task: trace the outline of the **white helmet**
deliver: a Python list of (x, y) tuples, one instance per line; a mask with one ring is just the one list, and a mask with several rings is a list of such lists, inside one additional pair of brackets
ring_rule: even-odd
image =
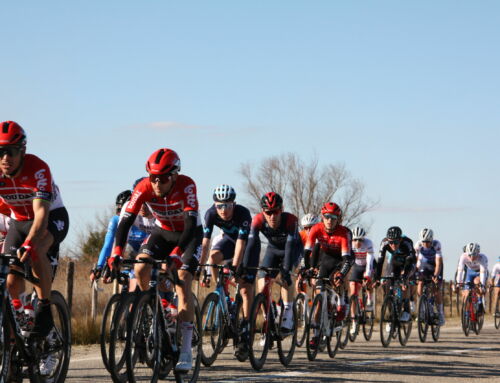
[(432, 242), (433, 240), (433, 230), (428, 228), (424, 228), (420, 231), (419, 236), (420, 240), (423, 241), (428, 241)]
[(309, 214), (304, 215), (301, 220), (301, 225), (303, 228), (307, 228), (312, 226), (319, 222), (319, 217), (316, 215), (311, 213), (307, 213)]
[(362, 239), (364, 238), (366, 234), (365, 230), (361, 227), (360, 226), (356, 226), (352, 231), (353, 239)]
[(465, 253), (470, 256), (474, 256), (479, 254), (480, 250), (480, 248), (479, 244), (470, 242), (472, 243), (468, 243), (465, 247)]
[(235, 200), (236, 194), (235, 190), (230, 186), (225, 184), (222, 184), (215, 188), (213, 195), (213, 198), (215, 202), (231, 202)]

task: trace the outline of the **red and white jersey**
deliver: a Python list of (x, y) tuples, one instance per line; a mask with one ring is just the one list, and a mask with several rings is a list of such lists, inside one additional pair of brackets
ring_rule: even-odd
[(0, 214), (0, 238), (4, 238), (7, 234), (9, 228), (10, 222), (10, 218), (7, 216), (3, 214)]
[[(178, 175), (177, 179), (171, 191), (164, 197), (158, 197), (154, 192), (151, 184), (149, 178), (145, 178), (136, 185), (126, 210), (127, 213), (138, 214), (142, 205), (146, 203), (152, 212), (156, 220), (156, 224), (167, 231), (180, 232), (184, 230), (184, 211), (198, 212), (198, 203), (195, 183), (190, 177), (183, 175)], [(197, 213), (197, 224), (201, 226), (201, 219)]]
[(358, 247), (354, 247), (360, 242), (356, 241), (352, 241), (352, 249), (355, 255), (355, 263), (360, 266), (365, 266), (366, 268), (365, 275), (371, 276), (373, 267), (374, 254), (374, 250), (372, 241), (368, 238), (364, 238), (360, 246)]
[(351, 235), (349, 231), (346, 227), (339, 225), (335, 227), (334, 232), (330, 234), (326, 232), (323, 222), (319, 222), (312, 227), (308, 237), (305, 248), (307, 250), (312, 250), (316, 242), (318, 242), (322, 251), (329, 255), (338, 256), (351, 256)]
[(53, 179), (48, 165), (42, 160), (36, 156), (31, 154), (25, 154), (24, 161), (20, 174), (13, 178), (9, 178), (3, 175), (0, 176), (0, 197), (4, 203), (8, 206), (11, 212), (10, 217), (18, 221), (28, 221), (34, 219), (33, 204), (33, 200), (40, 199), (51, 202), (50, 211), (64, 206), (62, 200), (59, 190)]

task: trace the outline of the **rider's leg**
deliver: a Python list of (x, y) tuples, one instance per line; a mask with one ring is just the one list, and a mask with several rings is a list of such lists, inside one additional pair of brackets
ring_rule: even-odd
[[(220, 264), (223, 262), (224, 258), (224, 254), (219, 250), (211, 250), (209, 254), (208, 263), (211, 264)], [(217, 281), (218, 275), (218, 268), (214, 267), (211, 267), (211, 271), (214, 283)]]
[[(148, 264), (142, 263), (137, 263), (134, 267), (135, 274), (137, 283), (141, 291), (145, 291), (149, 289), (149, 285), (151, 274), (151, 270), (152, 266)], [(140, 253), (136, 258), (139, 259), (151, 258), (150, 256), (144, 253)]]

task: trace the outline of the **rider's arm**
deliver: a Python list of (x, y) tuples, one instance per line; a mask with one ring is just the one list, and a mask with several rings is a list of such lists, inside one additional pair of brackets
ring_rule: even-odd
[(51, 202), (44, 199), (34, 199), (33, 204), (34, 218), (33, 223), (27, 236), (24, 242), (31, 241), (36, 249), (37, 246), (40, 240), (45, 234), (48, 224), (49, 211)]
[(252, 218), (249, 210), (239, 205), (235, 206), (241, 211), (241, 219), (238, 224), (238, 236), (236, 241), (234, 254), (232, 264), (233, 266), (237, 267), (243, 262), (245, 249), (249, 235), (249, 231), (251, 226)]
[(243, 261), (245, 248), (247, 241), (242, 239), (237, 239), (235, 246), (234, 255), (233, 259), (232, 264), (234, 267), (238, 267), (241, 263)]
[(134, 223), (135, 219), (136, 219), (137, 215), (130, 212), (125, 212), (125, 213), (120, 220), (117, 227), (116, 232), (115, 239), (114, 254), (121, 256), (127, 240), (130, 229)]
[(257, 214), (252, 220), (250, 231), (244, 253), (243, 262), (243, 267), (256, 267), (259, 265), (261, 245), (260, 236), (260, 230), (263, 218), (261, 214)]
[(354, 264), (355, 258), (351, 248), (351, 236), (349, 232), (347, 232), (346, 235), (341, 238), (341, 247), (343, 263), (341, 267), (340, 272), (343, 276), (347, 275), (352, 265)]
[(385, 259), (387, 251), (384, 240), (381, 245), (380, 251), (379, 254), (377, 261), (377, 265), (375, 279), (378, 280), (380, 279), (382, 272), (383, 266)]
[(205, 214), (205, 224), (203, 228), (203, 236), (201, 254), (200, 260), (200, 264), (206, 264), (208, 256), (211, 237), (213, 230), (214, 223), (212, 217), (211, 208)]
[(373, 273), (372, 266), (373, 268), (374, 252), (374, 251), (372, 243), (369, 239), (365, 239), (365, 245), (367, 246), (366, 263), (365, 273), (364, 277), (371, 277)]
[(285, 253), (283, 262), (283, 266), (284, 270), (289, 271), (292, 269), (292, 262), (294, 254), (296, 254), (296, 250), (297, 246), (299, 246), (301, 242), (300, 237), (298, 233), (298, 222), (296, 216), (289, 215), (288, 218), (289, 222), (287, 224), (287, 230), (288, 234), (285, 246)]
[(459, 260), (458, 266), (457, 269), (457, 273), (456, 282), (459, 284), (463, 283), (464, 275), (463, 276), (464, 264), (464, 255), (462, 255)]
[(181, 234), (178, 242), (177, 246), (181, 251), (183, 253), (185, 249), (194, 236), (197, 225), (198, 211), (188, 210), (184, 212), (184, 229)]
[(488, 264), (486, 256), (483, 257), (483, 262), (480, 263), (480, 283), (484, 286), (486, 286), (486, 281), (488, 274)]
[(104, 243), (99, 255), (97, 263), (97, 267), (100, 268), (104, 267), (105, 264), (108, 257), (110, 256), (115, 235), (118, 225), (119, 220), (119, 216), (115, 214), (111, 219), (108, 225), (107, 232), (105, 236)]

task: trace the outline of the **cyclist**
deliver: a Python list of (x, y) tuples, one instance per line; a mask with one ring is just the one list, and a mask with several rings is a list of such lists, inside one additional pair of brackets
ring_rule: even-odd
[[(190, 177), (178, 174), (180, 170), (180, 159), (175, 151), (165, 148), (161, 148), (153, 153), (146, 162), (146, 167), (149, 177), (141, 180), (134, 189), (132, 196), (123, 216), (118, 225), (115, 240), (115, 245), (112, 256), (108, 260), (108, 265), (114, 273), (118, 272), (129, 230), (133, 224), (143, 204), (148, 205), (156, 219), (156, 225), (151, 234), (141, 246), (137, 258), (144, 258), (165, 259), (165, 255), (170, 266), (178, 268), (182, 286), (176, 286), (176, 291), (179, 299), (178, 306), (181, 325), (182, 343), (178, 362), (174, 369), (179, 372), (188, 372), (192, 366), (192, 342), (194, 311), (194, 299), (191, 289), (192, 280), (199, 263), (203, 232), (198, 211), (198, 202), (195, 183)], [(140, 290), (148, 290), (151, 274), (151, 265), (145, 264), (136, 264), (134, 270)]]
[(50, 306), (50, 298), (52, 283), (57, 266), (59, 254), (59, 244), (66, 236), (69, 224), (68, 214), (63, 204), (59, 190), (53, 180), (49, 166), (35, 155), (26, 153), (26, 134), (22, 127), (13, 121), (0, 122), (0, 197), (10, 210), (10, 224), (4, 245), (4, 251), (9, 254), (18, 256), (20, 262), (12, 266), (7, 282), (8, 289), (13, 300), (18, 300), (25, 289), (23, 276), (24, 272), (22, 263), (27, 261), (31, 262), (33, 273), (39, 280), (39, 284), (35, 285), (39, 300), (36, 310), (34, 325), (32, 336), (46, 337), (53, 327), (53, 319)]
[[(373, 276), (374, 252), (372, 241), (366, 237), (366, 232), (362, 227), (356, 226), (352, 231), (352, 247), (355, 257), (355, 262), (351, 270), (349, 282), (349, 293), (351, 296), (355, 294), (356, 290), (356, 283), (364, 283), (367, 287), (367, 292), (366, 311), (372, 311), (372, 287), (371, 285)], [(351, 330), (355, 330), (354, 325)]]
[(311, 229), (316, 223), (320, 222), (319, 218), (316, 214), (308, 213), (301, 218), (301, 225), (303, 229), (299, 233), (302, 242), (305, 247), (307, 239), (309, 233)]
[[(490, 280), (491, 285), (494, 289), (494, 294), (492, 302), (494, 307), (496, 300), (497, 296), (498, 298), (498, 294), (500, 291), (500, 255), (497, 260), (497, 261), (493, 267), (491, 274), (491, 282)], [(496, 308), (492, 309), (496, 311)], [(492, 314), (495, 315), (495, 312)]]
[[(118, 195), (116, 199), (116, 215), (112, 217), (109, 223), (103, 246), (100, 253), (96, 266), (91, 272), (90, 279), (93, 280), (99, 277), (111, 253), (113, 247), (113, 243), (119, 221), (124, 215), (132, 193), (130, 190), (125, 190)], [(143, 242), (152, 231), (155, 225), (154, 219), (148, 207), (144, 204), (141, 208), (131, 228), (127, 239), (126, 252), (130, 258), (135, 258)], [(135, 276), (132, 270), (130, 273), (130, 286), (129, 291), (135, 290)], [(109, 272), (108, 275), (104, 275), (104, 283), (110, 283)], [(143, 179), (141, 178), (134, 183), (134, 187)]]
[(479, 310), (484, 312), (483, 301), (483, 297), (485, 293), (485, 287), (488, 274), (488, 260), (485, 254), (481, 253), (479, 244), (471, 242), (466, 245), (465, 251), (460, 257), (457, 269), (457, 283), (460, 287), (464, 281), (464, 277), (463, 270), (465, 265), (467, 268), (467, 272), (465, 276), (465, 280), (466, 284), (463, 287), (462, 295), (464, 300), (466, 299), (469, 293), (471, 283), (477, 285), (480, 283), (479, 290)]
[[(319, 271), (318, 276), (319, 278), (316, 284), (316, 289), (320, 289), (323, 284), (323, 278), (329, 278), (335, 271), (334, 282), (335, 286), (341, 286), (354, 261), (351, 249), (351, 234), (349, 230), (340, 224), (342, 212), (339, 206), (335, 203), (331, 202), (326, 202), (321, 209), (321, 221), (313, 226), (310, 232), (305, 246), (304, 257), (305, 264), (307, 268), (312, 268)], [(310, 342), (311, 348), (316, 348), (320, 342), (317, 333), (313, 338)], [(339, 307), (340, 321), (345, 314), (343, 302), (345, 300), (341, 298), (341, 304)]]
[(443, 326), (445, 322), (443, 303), (442, 283), (443, 279), (443, 260), (441, 248), (441, 243), (433, 238), (433, 230), (428, 228), (423, 228), (419, 234), (419, 240), (415, 246), (415, 250), (417, 258), (416, 268), (418, 273), (417, 292), (419, 299), (421, 296), (423, 291), (424, 279), (432, 278), (433, 282), (437, 285), (436, 294), (436, 302), (439, 308), (439, 325)]
[[(223, 184), (215, 188), (213, 195), (214, 204), (207, 211), (205, 215), (204, 236), (202, 243), (201, 264), (205, 263), (208, 256), (209, 264), (219, 264), (226, 262), (234, 270), (237, 278), (241, 284), (240, 290), (243, 300), (244, 319), (241, 324), (242, 332), (239, 344), (234, 353), (242, 360), (246, 358), (248, 351), (248, 323), (251, 301), (254, 294), (253, 287), (255, 279), (255, 273), (242, 275), (242, 264), (244, 252), (248, 237), (252, 218), (249, 210), (245, 207), (235, 203), (236, 193), (231, 186)], [(222, 232), (214, 240), (210, 250), (210, 241), (214, 226), (219, 227)], [(212, 268), (212, 273), (217, 280), (218, 268)], [(209, 284), (209, 279), (199, 283)]]
[[(261, 248), (260, 232), (268, 239), (268, 245), (263, 259), (260, 263), (261, 267), (279, 268), (283, 285), (281, 291), (284, 303), (284, 310), (281, 331), (285, 336), (293, 331), (293, 286), (291, 276), (291, 270), (296, 266), (303, 249), (298, 230), (298, 220), (296, 216), (287, 212), (283, 212), (283, 198), (275, 192), (268, 192), (261, 197), (260, 204), (263, 211), (253, 217), (247, 246), (245, 250), (245, 266), (250, 266), (258, 262)], [(261, 270), (257, 276), (258, 292), (263, 292), (265, 272)], [(272, 271), (270, 274), (271, 278), (276, 278), (278, 271)]]
[(386, 236), (381, 243), (379, 255), (377, 262), (376, 280), (380, 282), (385, 259), (388, 253), (389, 254), (386, 265), (385, 276), (392, 274), (395, 278), (403, 278), (403, 311), (400, 318), (401, 321), (407, 321), (411, 320), (410, 309), (410, 289), (408, 286), (408, 280), (414, 272), (416, 261), (415, 251), (412, 240), (402, 234), (401, 228), (394, 226), (388, 229)]

